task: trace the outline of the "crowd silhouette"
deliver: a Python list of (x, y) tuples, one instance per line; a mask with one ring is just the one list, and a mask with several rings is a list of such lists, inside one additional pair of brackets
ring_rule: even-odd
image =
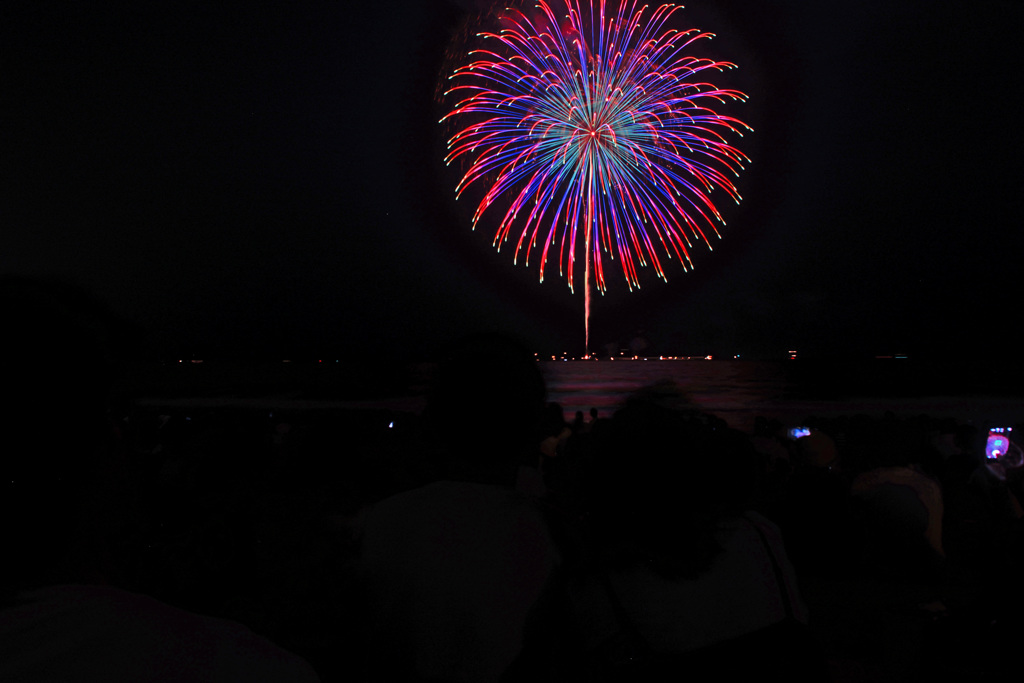
[(544, 382), (533, 354), (506, 336), (486, 335), (463, 340), (439, 361), (422, 414), (377, 410), (266, 412), (239, 409), (169, 410), (109, 399), (116, 346), (104, 308), (72, 287), (11, 278), (0, 283), (2, 320), (3, 536), (7, 551), (0, 567), (0, 681), (641, 681), (784, 676), (790, 680), (895, 681), (957, 676), (992, 681), (1012, 670), (1022, 607), (1016, 580), (1024, 563), (1022, 469), (986, 467), (983, 430), (943, 417), (850, 416), (806, 419), (796, 434), (779, 422), (759, 418), (752, 433), (742, 433), (688, 403), (685, 388), (665, 382), (632, 394), (610, 418), (578, 413), (568, 422), (561, 406), (546, 401)]

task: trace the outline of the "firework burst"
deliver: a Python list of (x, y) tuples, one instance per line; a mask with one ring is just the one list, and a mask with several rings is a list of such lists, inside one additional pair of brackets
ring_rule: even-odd
[(666, 280), (663, 259), (679, 259), (685, 271), (692, 267), (691, 250), (725, 223), (711, 196), (719, 190), (738, 203), (741, 199), (733, 180), (749, 159), (728, 141), (750, 128), (738, 119), (715, 112), (728, 102), (747, 100), (742, 92), (719, 88), (705, 80), (708, 74), (734, 68), (732, 63), (692, 56), (693, 44), (713, 34), (675, 28), (681, 5), (664, 5), (654, 8), (626, 0), (610, 12), (606, 0), (594, 0), (594, 4), (572, 0), (539, 0), (532, 8), (508, 9), (498, 15), (494, 31), (477, 33), (480, 47), (469, 52), (467, 60), (450, 75), (449, 112), (442, 120), (455, 126), (448, 143), (447, 163), (462, 161), (466, 169), (455, 191), (459, 197), (471, 186), (480, 185), (483, 195), (473, 217), (474, 230), (489, 209), (501, 217), (493, 239), (497, 248), (514, 243), (514, 261), (538, 259), (541, 282), (550, 259), (556, 255), (560, 271), (572, 290), (577, 260), (583, 258), (589, 312), (590, 268), (598, 290), (606, 290), (605, 259), (618, 261), (630, 290), (639, 286), (638, 267), (652, 266), (659, 277)]

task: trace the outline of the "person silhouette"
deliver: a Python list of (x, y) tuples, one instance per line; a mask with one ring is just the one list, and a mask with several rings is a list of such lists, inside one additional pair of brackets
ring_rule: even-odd
[(440, 366), (423, 415), (443, 463), (442, 480), (386, 499), (367, 510), (363, 518), (361, 567), (370, 606), (367, 678), (376, 681), (407, 680), (498, 681), (522, 649), (527, 618), (558, 564), (558, 555), (536, 500), (514, 488), (520, 466), (535, 459), (544, 401), (544, 384), (533, 355), (514, 342), (501, 336), (471, 337), (454, 347)]
[(141, 681), (312, 682), (320, 679), (307, 663), (234, 622), (197, 615), (111, 585), (96, 551), (89, 548), (90, 503), (106, 493), (103, 476), (112, 464), (104, 461), (107, 426), (105, 411), (111, 364), (107, 341), (109, 313), (81, 290), (61, 283), (9, 278), (0, 281), (0, 376), (0, 431), (7, 437), (0, 461), (3, 491), (0, 512), (0, 535), (5, 541), (4, 563), (0, 563), (0, 680), (25, 682), (73, 681), (115, 683)]

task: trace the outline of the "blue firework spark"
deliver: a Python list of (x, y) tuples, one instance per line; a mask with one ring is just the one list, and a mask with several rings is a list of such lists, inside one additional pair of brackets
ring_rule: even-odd
[(485, 188), (472, 220), (474, 229), (491, 206), (503, 212), (493, 239), (498, 249), (514, 240), (514, 261), (540, 257), (540, 280), (554, 252), (571, 290), (577, 258), (582, 255), (588, 276), (592, 266), (598, 290), (605, 291), (604, 259), (618, 260), (630, 290), (639, 285), (637, 268), (652, 265), (659, 277), (665, 280), (664, 258), (681, 260), (684, 270), (692, 268), (691, 250), (725, 223), (711, 196), (718, 189), (738, 203), (741, 199), (733, 180), (749, 159), (728, 141), (751, 128), (738, 119), (716, 112), (724, 103), (748, 99), (739, 91), (719, 88), (704, 79), (736, 65), (690, 54), (696, 42), (713, 36), (695, 29), (677, 30), (679, 5), (639, 6), (635, 0), (625, 0), (609, 13), (606, 0), (590, 4), (576, 0), (540, 0), (530, 9), (509, 8), (498, 14), (495, 30), (478, 32), (481, 43), (449, 77), (453, 86), (444, 94), (452, 106), (442, 121), (455, 125), (446, 162), (462, 160), (467, 168), (456, 189), (457, 197), (476, 184)]

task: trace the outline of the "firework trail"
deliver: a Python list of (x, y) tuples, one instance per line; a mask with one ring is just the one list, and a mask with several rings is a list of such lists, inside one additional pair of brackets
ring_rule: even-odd
[(705, 72), (721, 72), (736, 65), (690, 55), (694, 42), (713, 36), (695, 29), (676, 30), (680, 5), (663, 5), (654, 9), (626, 0), (608, 13), (607, 1), (539, 0), (534, 6), (498, 12), (495, 30), (477, 33), (481, 43), (449, 77), (450, 112), (441, 120), (454, 126), (446, 162), (462, 161), (467, 169), (455, 189), (459, 197), (471, 186), (480, 185), (483, 195), (473, 217), (474, 230), (488, 208), (501, 217), (493, 239), (496, 248), (514, 242), (514, 261), (538, 259), (541, 282), (550, 258), (556, 255), (560, 272), (573, 290), (577, 259), (583, 257), (587, 328), (589, 324), (591, 268), (597, 290), (606, 291), (605, 260), (617, 260), (630, 290), (639, 286), (638, 267), (652, 266), (660, 278), (667, 279), (661, 261), (678, 258), (685, 271), (692, 267), (691, 250), (698, 241), (710, 245), (707, 234), (719, 235), (716, 225), (725, 223), (710, 197), (717, 189), (738, 203), (741, 198), (732, 180), (749, 160), (727, 140), (751, 128), (738, 119), (714, 111), (729, 101), (746, 101), (745, 94), (706, 83)]

